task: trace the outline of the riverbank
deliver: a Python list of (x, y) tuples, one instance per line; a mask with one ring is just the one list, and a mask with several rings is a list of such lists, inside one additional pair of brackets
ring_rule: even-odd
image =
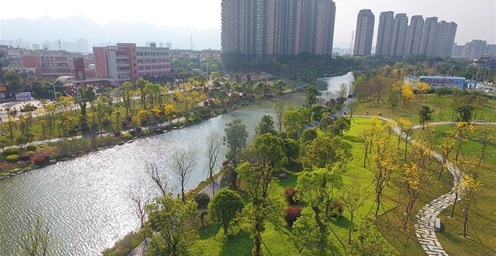
[[(249, 98), (241, 98), (241, 101), (236, 104), (213, 109), (209, 106), (210, 110), (215, 110), (216, 114), (211, 116), (211, 111), (206, 115), (194, 118), (181, 117), (165, 122), (138, 128), (119, 131), (60, 138), (31, 142), (23, 147), (19, 146), (10, 146), (0, 150), (6, 157), (5, 152), (10, 148), (18, 148), (24, 153), (29, 151), (24, 150), (28, 145), (37, 145), (37, 149), (43, 152), (33, 152), (27, 160), (9, 164), (6, 160), (0, 163), (0, 181), (33, 170), (45, 167), (49, 165), (83, 156), (89, 153), (103, 150), (127, 143), (131, 143), (136, 140), (169, 132), (176, 129), (181, 129), (196, 124), (200, 123), (223, 114), (231, 112), (243, 107), (267, 100), (283, 96), (292, 93), (298, 93), (294, 90), (290, 90), (277, 95), (273, 95), (265, 96), (259, 99)], [(44, 157), (44, 161), (36, 162), (37, 157)]]

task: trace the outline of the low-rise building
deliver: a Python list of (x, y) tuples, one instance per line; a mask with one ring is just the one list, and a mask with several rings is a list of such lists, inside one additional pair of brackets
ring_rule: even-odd
[(415, 76), (409, 75), (404, 78), (404, 84), (409, 85), (415, 89), (420, 82), (426, 83), (434, 89), (439, 88), (467, 88), (467, 79), (464, 77), (439, 76), (421, 76), (417, 77)]

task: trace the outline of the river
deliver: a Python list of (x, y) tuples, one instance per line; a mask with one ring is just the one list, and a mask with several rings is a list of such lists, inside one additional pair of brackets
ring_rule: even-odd
[[(209, 134), (214, 131), (223, 134), (226, 123), (240, 117), (251, 135), (249, 140), (253, 139), (255, 126), (263, 115), (271, 115), (277, 123), (272, 107), (275, 103), (301, 105), (304, 101), (304, 94), (297, 93), (247, 106), (227, 114), (216, 117), (202, 123), (164, 134), (150, 137), (127, 144), (92, 153), (75, 159), (59, 163), (18, 175), (12, 178), (0, 181), (0, 256), (20, 255), (18, 240), (30, 221), (38, 217), (49, 222), (52, 229), (52, 255), (100, 255), (103, 250), (111, 246), (119, 239), (139, 226), (139, 221), (134, 212), (135, 207), (129, 194), (138, 194), (145, 198), (150, 199), (159, 195), (159, 191), (153, 183), (145, 167), (147, 163), (155, 163), (159, 167), (160, 173), (170, 179), (169, 184), (175, 184), (177, 180), (169, 169), (169, 156), (178, 148), (195, 147), (198, 152), (198, 163), (194, 173), (186, 186), (190, 189), (207, 177), (207, 160), (204, 141)], [(317, 83), (327, 83), (327, 91), (338, 91), (341, 83), (347, 83), (353, 80), (352, 73), (343, 76), (321, 79)], [(179, 187), (172, 186), (177, 192)]]

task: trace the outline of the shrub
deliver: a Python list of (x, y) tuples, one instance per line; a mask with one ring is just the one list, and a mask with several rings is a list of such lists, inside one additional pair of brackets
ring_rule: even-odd
[(130, 134), (133, 136), (135, 136), (137, 132), (135, 131), (137, 130), (133, 129), (129, 131), (129, 135)]
[(32, 151), (26, 151), (24, 154), (31, 156), (35, 155), (34, 154), (34, 152)]
[(30, 160), (31, 156), (31, 155), (26, 154), (22, 154), (20, 157), (20, 160), (25, 161), (26, 161)]
[(284, 218), (289, 226), (292, 227), (293, 223), (301, 216), (302, 208), (299, 206), (290, 206), (286, 211), (284, 217)]
[(14, 154), (18, 155), (20, 151), (20, 149), (18, 148), (8, 148), (4, 150), (3, 154), (8, 156), (9, 155), (14, 155)]
[(225, 167), (230, 164), (230, 160), (227, 159), (222, 162), (222, 166)]
[(50, 156), (46, 155), (42, 155), (44, 154), (36, 156), (31, 160), (37, 165), (38, 165), (46, 163), (50, 160)]
[(102, 126), (107, 127), (109, 127), (111, 123), (112, 122), (108, 119), (104, 119), (102, 122)]
[(137, 127), (139, 128), (136, 128), (136, 133), (140, 134), (142, 132), (142, 128), (141, 127)]
[(129, 140), (133, 138), (133, 135), (129, 133), (125, 134), (121, 137), (124, 138), (122, 139)]
[(344, 212), (344, 208), (342, 204), (338, 201), (334, 201), (331, 209), (331, 217), (337, 220), (338, 219), (341, 217), (343, 212)]
[(284, 191), (284, 196), (287, 202), (291, 204), (295, 204), (298, 202), (295, 200), (295, 196), (297, 192), (294, 188), (286, 188)]
[(28, 145), (26, 148), (27, 150), (32, 151), (36, 151), (37, 147), (36, 145)]
[(6, 160), (9, 162), (14, 163), (18, 161), (20, 157), (20, 156), (16, 154), (12, 154), (12, 155), (7, 156)]
[(129, 123), (129, 121), (125, 120), (124, 119), (121, 123), (121, 124), (124, 129), (128, 127)]
[(123, 135), (122, 134), (121, 131), (114, 131), (114, 135), (115, 137), (119, 137)]

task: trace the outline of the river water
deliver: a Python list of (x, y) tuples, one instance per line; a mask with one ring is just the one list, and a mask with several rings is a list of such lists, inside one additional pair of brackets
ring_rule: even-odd
[[(304, 94), (299, 93), (287, 95), (273, 100), (258, 103), (183, 129), (143, 139), (127, 144), (92, 153), (82, 157), (18, 175), (0, 182), (0, 256), (20, 255), (18, 240), (30, 221), (38, 217), (49, 222), (52, 229), (52, 255), (100, 255), (103, 249), (110, 247), (119, 239), (139, 226), (139, 218), (134, 214), (135, 207), (130, 194), (149, 199), (159, 195), (159, 191), (153, 183), (145, 166), (149, 163), (156, 163), (162, 176), (168, 177), (170, 186), (174, 191), (178, 191), (176, 178), (169, 169), (169, 156), (178, 148), (194, 147), (198, 154), (198, 164), (186, 187), (190, 188), (207, 178), (207, 158), (205, 154), (205, 139), (213, 131), (223, 134), (225, 125), (235, 119), (240, 117), (246, 126), (252, 141), (255, 127), (263, 115), (271, 115), (277, 123), (272, 107), (276, 103), (300, 106), (304, 101)], [(338, 91), (341, 83), (347, 83), (353, 80), (352, 73), (343, 76), (321, 79), (316, 83), (327, 84), (327, 91)]]

